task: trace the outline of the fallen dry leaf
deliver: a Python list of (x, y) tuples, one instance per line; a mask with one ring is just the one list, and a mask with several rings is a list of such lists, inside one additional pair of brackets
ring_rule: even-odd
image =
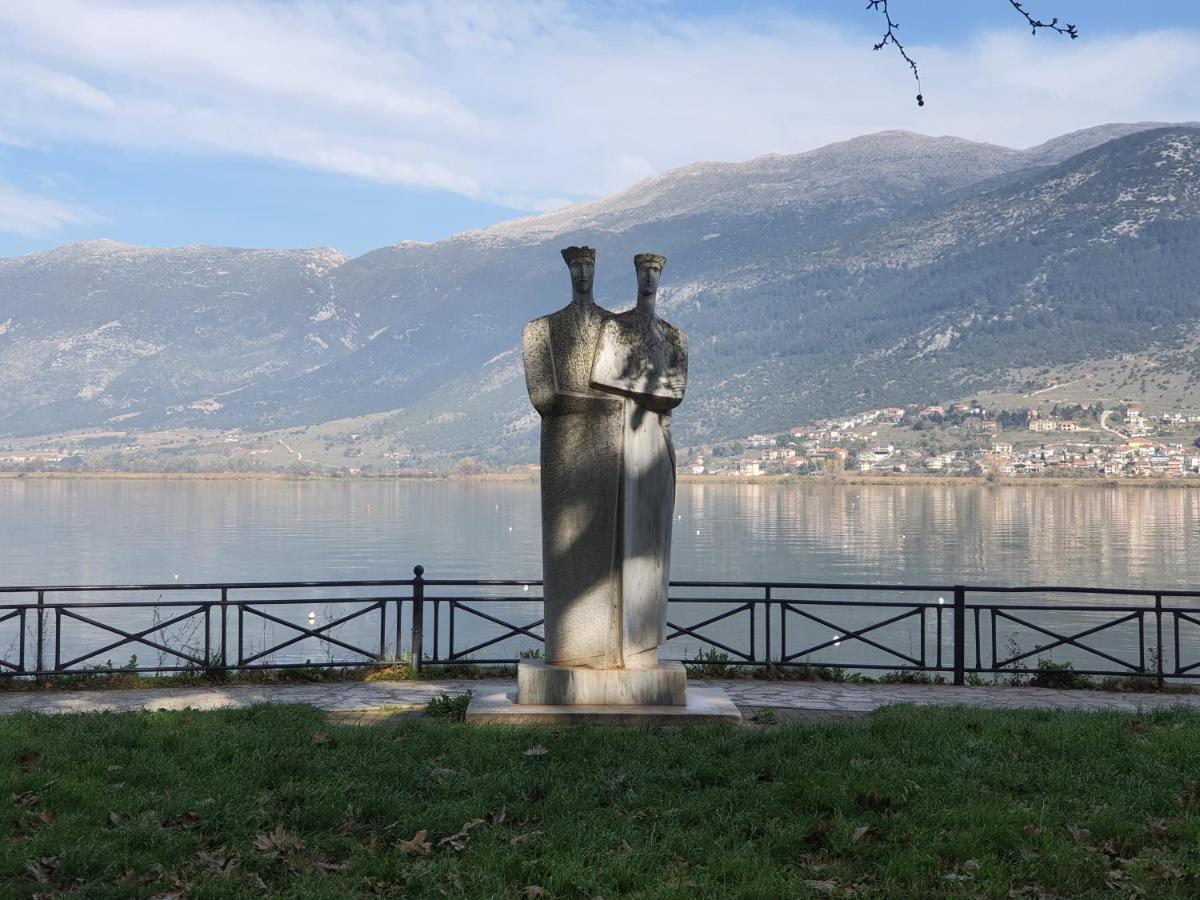
[(537, 838), (542, 835), (542, 831), (538, 830), (534, 830), (516, 836), (509, 840), (510, 846), (514, 848)]
[(1068, 826), (1068, 830), (1074, 842), (1080, 846), (1089, 846), (1091, 841), (1091, 831), (1085, 828), (1077, 828), (1073, 826)]
[(833, 893), (838, 891), (838, 883), (833, 880), (807, 880), (806, 885), (811, 889), (825, 893)]
[(34, 752), (27, 752), (18, 757), (18, 763), (22, 771), (29, 772), (40, 767), (43, 761), (43, 756)]
[(1147, 829), (1152, 836), (1160, 839), (1166, 837), (1169, 831), (1168, 822), (1164, 819), (1152, 819), (1147, 824)]
[(272, 832), (258, 834), (254, 841), (255, 848), (264, 853), (279, 855), (286, 855), (303, 849), (303, 845), (300, 839), (294, 834), (286, 830), (280, 823)]
[(312, 744), (318, 745), (328, 743), (329, 738), (326, 732), (318, 731), (312, 735)]
[(41, 884), (49, 883), (51, 876), (54, 872), (59, 867), (60, 861), (59, 857), (53, 856), (46, 856), (39, 859), (31, 860), (26, 863), (26, 869), (33, 879)]
[(460, 850), (464, 849), (469, 838), (470, 832), (482, 825), (487, 824), (486, 820), (478, 818), (465, 823), (462, 827), (459, 832), (454, 834), (440, 839), (437, 845), (439, 849), (448, 847), (455, 850)]
[(539, 744), (535, 744), (525, 751), (524, 754), (528, 757), (536, 758), (545, 756), (549, 752), (547, 748)]
[(1116, 859), (1126, 857), (1130, 855), (1130, 848), (1124, 838), (1116, 837), (1105, 842), (1103, 850), (1106, 854)]
[(861, 840), (871, 835), (871, 833), (876, 830), (872, 826), (864, 825), (855, 829), (852, 836), (852, 843), (857, 843)]
[(9, 798), (12, 803), (18, 806), (25, 808), (31, 807), (39, 802), (40, 796), (31, 791), (27, 791), (20, 794), (12, 793)]
[(401, 840), (398, 844), (398, 849), (402, 852), (409, 854), (429, 854), (432, 850), (432, 845), (427, 839), (427, 830), (419, 830), (409, 841)]
[(32, 829), (36, 829), (46, 827), (55, 823), (57, 817), (55, 811), (47, 809), (32, 818), (28, 825)]
[(196, 855), (197, 859), (207, 868), (222, 876), (229, 876), (237, 870), (237, 857), (228, 853), (223, 846), (214, 850), (201, 850)]
[(549, 896), (549, 892), (544, 888), (538, 885), (531, 885), (524, 888), (522, 896), (529, 898), (540, 897), (545, 897)]

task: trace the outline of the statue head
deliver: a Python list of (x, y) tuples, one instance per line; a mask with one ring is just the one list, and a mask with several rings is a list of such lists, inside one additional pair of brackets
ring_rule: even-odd
[(590, 294), (594, 280), (595, 258), (596, 250), (585, 246), (572, 246), (563, 249), (561, 253), (570, 271), (574, 293), (581, 296)]
[(637, 274), (638, 290), (639, 297), (653, 297), (657, 292), (659, 279), (666, 262), (666, 257), (660, 254), (648, 253), (638, 253), (634, 258), (635, 269)]

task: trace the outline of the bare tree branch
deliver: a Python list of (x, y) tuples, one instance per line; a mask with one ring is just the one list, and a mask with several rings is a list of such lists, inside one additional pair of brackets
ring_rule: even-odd
[(924, 106), (924, 102), (918, 67), (916, 63), (908, 54), (902, 43), (896, 36), (896, 32), (900, 25), (890, 17), (889, 0), (868, 0), (867, 9), (879, 11), (885, 18), (887, 29), (880, 41), (873, 46), (874, 51), (880, 51), (889, 44), (894, 45), (902, 57), (911, 68), (918, 88), (917, 99), (918, 106)]
[(1035, 18), (1023, 8), (1023, 3), (1018, 0), (1008, 0), (1017, 12), (1024, 16), (1031, 28), (1031, 33), (1036, 35), (1039, 29), (1050, 29), (1060, 34), (1067, 35), (1073, 40), (1078, 38), (1078, 28), (1073, 24), (1065, 23), (1061, 26), (1057, 17), (1052, 18), (1048, 23)]
[[(890, 44), (895, 47), (912, 71), (918, 90), (916, 97), (917, 104), (921, 107), (925, 106), (918, 67), (896, 35), (900, 25), (890, 16), (889, 0), (867, 0), (867, 11), (876, 11), (883, 15), (887, 28), (881, 39), (872, 47), (877, 52)], [(1074, 40), (1079, 37), (1078, 26), (1068, 23), (1060, 23), (1059, 17), (1054, 17), (1048, 22), (1036, 18), (1024, 8), (1024, 0), (1008, 0), (1012, 7), (1025, 18), (1031, 29), (1031, 33), (1036, 35), (1039, 30), (1046, 29), (1067, 36)]]

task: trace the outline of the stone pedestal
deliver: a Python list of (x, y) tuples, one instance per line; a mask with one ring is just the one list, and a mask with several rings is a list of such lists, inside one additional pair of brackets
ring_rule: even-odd
[(597, 669), (584, 667), (552, 665), (539, 661), (521, 661), (518, 667), (517, 705), (532, 706), (687, 706), (687, 675), (683, 664), (678, 662), (662, 662), (647, 668)]
[(473, 695), (465, 716), (468, 722), (481, 724), (528, 725), (562, 725), (566, 724), (631, 726), (646, 727), (714, 724), (719, 723), (736, 724), (741, 721), (741, 713), (723, 690), (717, 687), (693, 686), (687, 693), (687, 705), (626, 705), (554, 704), (536, 705), (516, 702), (516, 691), (501, 689), (490, 689)]

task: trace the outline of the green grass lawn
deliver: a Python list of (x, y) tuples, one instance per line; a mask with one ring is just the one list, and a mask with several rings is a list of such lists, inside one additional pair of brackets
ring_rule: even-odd
[(0, 721), (0, 768), (5, 782), (0, 859), (0, 897), (157, 897), (665, 897), (1200, 897), (1200, 717), (1181, 712), (1127, 715), (891, 708), (857, 724), (658, 730), (473, 727), (447, 720), (415, 719), (384, 727), (335, 727), (310, 707), (260, 707), (247, 710), (5, 718)]

